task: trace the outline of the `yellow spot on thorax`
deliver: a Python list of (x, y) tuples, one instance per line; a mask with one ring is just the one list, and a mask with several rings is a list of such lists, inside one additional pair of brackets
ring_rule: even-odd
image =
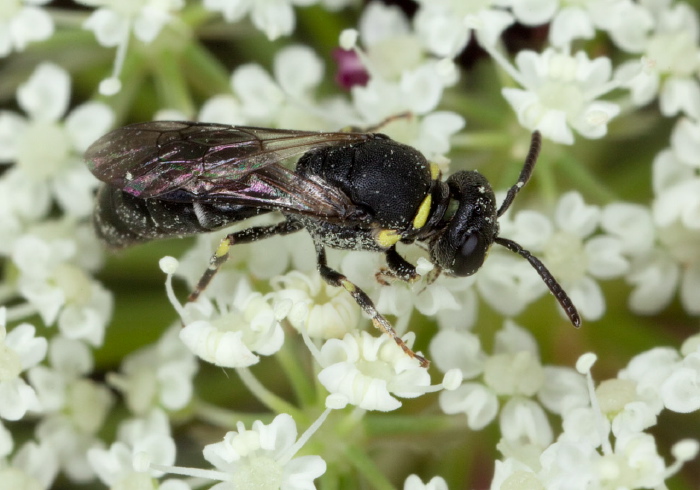
[(430, 194), (425, 198), (420, 205), (416, 214), (413, 221), (413, 227), (416, 229), (423, 227), (427, 221), (429, 214), (431, 206), (432, 199)]
[(389, 248), (395, 244), (401, 239), (401, 235), (397, 233), (397, 231), (393, 229), (383, 229), (379, 231), (376, 237), (376, 241), (381, 247), (385, 248)]

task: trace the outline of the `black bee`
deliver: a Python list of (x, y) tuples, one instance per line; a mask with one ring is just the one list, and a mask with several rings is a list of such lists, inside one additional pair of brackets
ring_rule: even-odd
[(325, 247), (383, 252), (388, 269), (380, 274), (411, 282), (419, 277), (415, 268), (396, 251), (396, 243), (425, 242), (435, 268), (430, 281), (440, 272), (454, 276), (470, 276), (480, 268), (492, 243), (497, 243), (529, 260), (576, 327), (581, 321), (573, 303), (543, 264), (517, 243), (499, 236), (498, 220), (531, 176), (542, 142), (538, 132), (533, 133), (530, 150), (517, 183), (511, 187), (499, 208), (489, 182), (477, 171), (460, 171), (442, 181), (436, 166), (429, 163), (421, 153), (382, 134), (361, 132), (312, 132), (202, 123), (157, 121), (131, 125), (115, 130), (96, 141), (86, 152), (85, 158), (92, 173), (105, 183), (98, 192), (94, 221), (97, 234), (109, 247), (118, 248), (160, 238), (191, 235), (216, 230), (257, 215), (279, 210), (285, 220), (270, 226), (256, 226), (227, 235), (211, 259), (209, 267), (188, 299), (195, 300), (228, 257), (230, 246), (307, 229), (315, 244), (319, 273), (328, 284), (344, 287), (372, 319), (375, 326), (392, 337), (406, 353), (426, 366), (429, 362), (409, 349), (363, 291), (327, 264)]

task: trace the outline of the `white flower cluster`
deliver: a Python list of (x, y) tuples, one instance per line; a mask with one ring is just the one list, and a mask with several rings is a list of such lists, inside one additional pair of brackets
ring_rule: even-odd
[[(664, 486), (664, 481), (676, 473), (682, 464), (697, 457), (700, 445), (696, 439), (688, 439), (677, 442), (671, 450), (676, 461), (668, 465), (659, 453), (654, 437), (645, 430), (656, 424), (656, 418), (663, 408), (686, 412), (700, 408), (698, 393), (687, 393), (687, 368), (672, 349), (655, 349), (638, 356), (614, 379), (603, 381), (594, 391), (590, 368), (594, 360), (589, 353), (581, 357), (577, 366), (580, 372), (587, 375), (590, 403), (570, 403), (575, 399), (580, 402), (580, 383), (558, 383), (559, 411), (563, 430), (556, 441), (526, 451), (520, 446), (523, 436), (514, 444), (508, 438), (503, 424), (503, 438), (498, 446), (505, 458), (497, 463), (491, 489), (540, 488), (658, 488)], [(686, 358), (697, 356), (698, 336), (688, 341), (686, 346), (693, 350)], [(520, 413), (519, 421), (526, 424), (529, 416)]]

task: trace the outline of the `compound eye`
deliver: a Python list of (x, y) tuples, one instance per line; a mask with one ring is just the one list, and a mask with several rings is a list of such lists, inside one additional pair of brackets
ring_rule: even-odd
[(486, 249), (485, 242), (479, 233), (472, 233), (467, 236), (466, 239), (459, 249), (459, 253), (455, 258), (453, 273), (458, 276), (468, 276), (476, 272), (484, 262), (486, 254)]

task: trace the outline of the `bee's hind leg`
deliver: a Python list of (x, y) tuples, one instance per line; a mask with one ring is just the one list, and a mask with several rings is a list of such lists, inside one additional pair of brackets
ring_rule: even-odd
[(196, 301), (199, 296), (207, 287), (212, 279), (224, 263), (228, 260), (231, 247), (235, 244), (242, 244), (257, 241), (277, 235), (285, 235), (298, 231), (303, 227), (301, 223), (295, 220), (286, 220), (271, 226), (256, 226), (226, 235), (221, 241), (216, 251), (210, 260), (209, 266), (200, 279), (194, 289), (188, 297), (187, 301), (190, 302)]

